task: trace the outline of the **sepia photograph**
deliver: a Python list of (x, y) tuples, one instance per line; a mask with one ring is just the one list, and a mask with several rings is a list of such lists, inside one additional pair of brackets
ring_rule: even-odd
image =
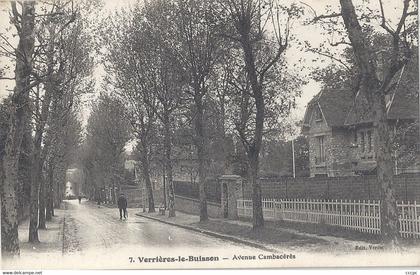
[(344, 268), (406, 268), (396, 274), (416, 275), (420, 265), (420, 128), (418, 0), (19, 0), (0, 0), (0, 142), (1, 268), (3, 275), (41, 274), (45, 270), (150, 270), (233, 269)]

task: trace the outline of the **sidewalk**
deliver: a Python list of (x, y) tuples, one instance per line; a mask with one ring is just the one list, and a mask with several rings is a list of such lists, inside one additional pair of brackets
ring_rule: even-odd
[(36, 244), (28, 243), (29, 225), (29, 219), (27, 219), (20, 224), (18, 234), (19, 234), (20, 258), (15, 260), (7, 261), (7, 260), (2, 263), (3, 268), (7, 269), (20, 268), (18, 269), (27, 268), (33, 268), (37, 267), (41, 268), (52, 261), (58, 261), (62, 258), (63, 240), (63, 229), (65, 217), (65, 209), (54, 209), (55, 215), (52, 219), (52, 221), (47, 221), (46, 225), (47, 229), (39, 229), (38, 234), (40, 242)]
[(300, 232), (293, 229), (280, 227), (275, 224), (267, 221), (265, 227), (257, 230), (252, 230), (252, 224), (246, 221), (219, 219), (212, 218), (206, 222), (200, 223), (198, 216), (184, 213), (177, 211), (175, 218), (170, 218), (154, 213), (138, 213), (135, 215), (155, 220), (171, 225), (180, 227), (224, 239), (263, 249), (272, 252), (288, 250), (311, 252), (333, 252), (337, 255), (337, 252), (343, 253), (354, 252), (356, 246), (367, 246), (372, 243), (361, 241), (349, 240), (344, 238), (328, 236), (323, 236), (315, 234)]

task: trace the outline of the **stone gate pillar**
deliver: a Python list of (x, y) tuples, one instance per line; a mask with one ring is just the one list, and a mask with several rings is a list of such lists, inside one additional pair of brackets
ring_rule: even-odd
[(242, 199), (243, 189), (242, 191), (243, 185), (242, 178), (237, 175), (224, 175), (219, 178), (221, 186), (221, 195), (222, 217), (232, 219), (238, 219), (237, 204), (237, 199)]

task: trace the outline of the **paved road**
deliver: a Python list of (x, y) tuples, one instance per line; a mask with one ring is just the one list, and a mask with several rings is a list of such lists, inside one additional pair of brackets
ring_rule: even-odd
[(86, 200), (79, 204), (77, 200), (66, 201), (67, 206), (65, 222), (64, 241), (65, 248), (64, 249), (67, 255), (76, 253), (83, 254), (91, 252), (95, 254), (122, 253), (131, 254), (135, 257), (142, 255), (146, 255), (151, 257), (165, 255), (176, 256), (180, 253), (190, 255), (215, 255), (223, 257), (225, 255), (229, 257), (237, 253), (246, 254), (254, 254), (263, 252), (254, 248), (212, 237), (180, 228), (136, 216), (135, 214), (140, 209), (128, 209), (129, 217), (126, 221), (119, 220), (119, 216), (118, 209), (99, 206)]

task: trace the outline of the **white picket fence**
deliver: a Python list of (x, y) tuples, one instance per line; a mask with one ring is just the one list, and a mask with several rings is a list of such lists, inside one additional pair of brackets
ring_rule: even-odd
[[(381, 221), (380, 216), (380, 201), (375, 200), (361, 201), (339, 200), (319, 200), (287, 199), (280, 200), (268, 199), (262, 200), (264, 218), (268, 220), (278, 220), (293, 221), (309, 223), (315, 223), (332, 225), (346, 228), (373, 234), (380, 234)], [(420, 238), (420, 205), (408, 202), (398, 202), (397, 206), (399, 213), (400, 236), (404, 238)], [(239, 217), (252, 217), (252, 200), (237, 200), (237, 209)]]

